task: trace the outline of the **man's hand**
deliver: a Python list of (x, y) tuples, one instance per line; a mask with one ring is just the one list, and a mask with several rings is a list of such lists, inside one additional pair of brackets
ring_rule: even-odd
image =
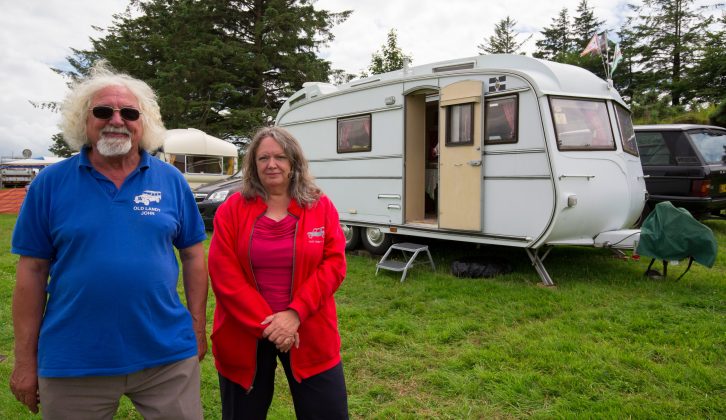
[(13, 295), (13, 302), (12, 307), (15, 342), (15, 363), (9, 382), (10, 388), (16, 399), (28, 407), (33, 413), (37, 413), (39, 401), (37, 370), (37, 352), (40, 327), (45, 307), (46, 298), (45, 287), (47, 282), (50, 264), (50, 260), (21, 256), (16, 267), (16, 285)]
[(193, 328), (196, 337), (198, 352), (198, 357), (201, 362), (204, 358), (207, 351), (206, 326), (206, 309), (208, 289), (208, 278), (205, 260), (204, 249), (201, 242), (186, 248), (179, 250), (180, 259), (182, 263), (182, 272), (185, 295), (187, 302), (187, 306), (192, 318)]
[(206, 336), (206, 331), (205, 327), (197, 328), (196, 325), (194, 329), (197, 342), (198, 354), (198, 358), (200, 362), (203, 360), (207, 352), (208, 348)]
[(37, 369), (35, 365), (30, 366), (26, 366), (16, 363), (9, 381), (10, 388), (16, 399), (28, 407), (30, 411), (37, 414), (39, 410), (38, 406), (39, 402)]

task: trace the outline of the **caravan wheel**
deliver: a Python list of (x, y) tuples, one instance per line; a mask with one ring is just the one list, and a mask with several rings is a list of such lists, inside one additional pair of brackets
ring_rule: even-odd
[(345, 224), (341, 224), (341, 228), (344, 234), (346, 242), (345, 250), (348, 251), (354, 250), (358, 247), (360, 240), (360, 228), (358, 227)]
[(363, 233), (361, 237), (364, 247), (373, 254), (378, 255), (382, 255), (389, 248), (392, 243), (392, 236), (383, 232), (378, 228), (373, 227), (369, 227), (364, 229)]

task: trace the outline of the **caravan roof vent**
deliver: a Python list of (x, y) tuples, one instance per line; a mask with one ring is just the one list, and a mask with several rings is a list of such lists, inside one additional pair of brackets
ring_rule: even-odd
[(290, 100), (290, 104), (291, 106), (305, 99), (306, 99), (306, 94), (302, 94)]
[(432, 70), (434, 73), (461, 70), (473, 69), (475, 64), (472, 60), (471, 62), (459, 63), (448, 65), (438, 67), (434, 67)]

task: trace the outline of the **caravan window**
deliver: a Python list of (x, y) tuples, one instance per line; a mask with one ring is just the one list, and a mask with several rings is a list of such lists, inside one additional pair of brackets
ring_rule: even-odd
[(197, 156), (187, 155), (186, 160), (186, 165), (187, 173), (222, 174), (222, 166), (221, 157)]
[(621, 137), (622, 145), (624, 151), (635, 156), (639, 155), (634, 131), (630, 114), (625, 108), (618, 104), (615, 104), (615, 109), (617, 117), (619, 129)]
[(342, 118), (337, 119), (337, 153), (363, 152), (371, 151), (371, 114), (366, 115)]
[(485, 104), (485, 144), (513, 143), (517, 143), (518, 111), (518, 100), (517, 96), (510, 96), (506, 97), (501, 97), (493, 99), (488, 99)]
[(550, 98), (550, 105), (557, 138), (558, 150), (615, 150), (614, 138), (605, 101), (558, 98)]
[(196, 155), (168, 154), (168, 161), (183, 173), (196, 174), (206, 174), (229, 175), (233, 174), (234, 170), (235, 158), (233, 157), (210, 156)]
[(446, 145), (464, 145), (473, 143), (473, 137), (474, 103), (466, 103), (464, 104), (451, 105), (446, 108), (447, 115), (446, 140)]

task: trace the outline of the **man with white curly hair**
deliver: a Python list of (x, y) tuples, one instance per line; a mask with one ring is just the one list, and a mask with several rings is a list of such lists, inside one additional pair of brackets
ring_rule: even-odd
[[(189, 186), (178, 170), (148, 154), (162, 145), (165, 131), (154, 91), (143, 81), (111, 71), (103, 61), (93, 67), (88, 77), (75, 84), (62, 105), (62, 127), (65, 140), (80, 153), (43, 170), (30, 186), (13, 233), (12, 252), (19, 255), (13, 304), (15, 362), (9, 385), (16, 398), (36, 414), (40, 410), (44, 419), (112, 419), (124, 394), (129, 397), (144, 419), (202, 419), (199, 361), (206, 355), (206, 307), (208, 282), (203, 245), (206, 233)], [(179, 250), (187, 309), (181, 302), (177, 289), (179, 270), (174, 248)]]

